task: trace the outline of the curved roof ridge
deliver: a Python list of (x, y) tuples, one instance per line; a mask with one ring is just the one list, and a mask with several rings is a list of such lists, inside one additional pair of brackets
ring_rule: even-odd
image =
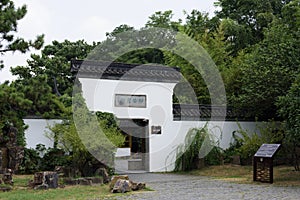
[(102, 79), (119, 80), (133, 81), (152, 82), (162, 82), (177, 83), (181, 80), (182, 76), (178, 67), (171, 67), (163, 65), (155, 64), (132, 64), (113, 62), (102, 61), (80, 60), (71, 60), (71, 72), (75, 73), (80, 78)]

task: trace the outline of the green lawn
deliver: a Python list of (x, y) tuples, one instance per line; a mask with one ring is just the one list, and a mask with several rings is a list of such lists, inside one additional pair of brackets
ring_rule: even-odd
[(14, 178), (14, 184), (13, 189), (9, 192), (0, 192), (0, 199), (3, 200), (49, 200), (69, 200), (82, 199), (95, 200), (102, 199), (105, 197), (111, 199), (119, 195), (128, 195), (126, 194), (113, 194), (109, 192), (108, 185), (104, 185), (82, 186), (67, 186), (63, 188), (44, 190), (35, 190), (31, 189), (26, 186), (29, 180), (33, 179), (33, 175), (29, 176), (30, 175), (23, 175), (19, 176), (15, 175)]
[[(189, 172), (189, 174), (212, 177), (216, 179), (228, 181), (233, 182), (251, 184), (259, 184), (259, 182), (253, 182), (253, 167), (251, 166), (226, 165), (221, 165), (219, 166), (214, 166), (206, 167), (202, 169)], [(284, 186), (295, 186), (300, 187), (300, 173), (299, 171), (295, 171), (293, 167), (289, 166), (276, 166), (272, 169), (274, 169), (274, 173), (273, 175), (274, 181), (273, 185)]]

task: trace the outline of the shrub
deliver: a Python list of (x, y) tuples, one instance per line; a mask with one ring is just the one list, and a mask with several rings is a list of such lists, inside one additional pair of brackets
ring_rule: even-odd
[(36, 172), (40, 170), (41, 157), (39, 155), (38, 151), (35, 149), (29, 148), (31, 149), (25, 148), (24, 151), (24, 157), (19, 167), (18, 173), (25, 174), (31, 174)]
[(267, 143), (277, 143), (281, 144), (285, 136), (281, 123), (277, 123), (273, 121), (269, 121), (269, 122), (262, 123), (261, 125), (257, 127), (259, 131), (257, 132), (250, 132), (247, 130), (243, 129), (239, 123), (238, 124), (239, 130), (233, 132), (233, 137), (234, 141), (231, 145), (229, 149), (225, 151), (227, 156), (226, 160), (228, 160), (228, 156), (236, 155), (240, 155), (242, 164), (250, 164), (252, 163), (252, 159), (254, 155), (262, 144)]
[(65, 154), (65, 152), (60, 149), (54, 148), (48, 148), (48, 149), (42, 144), (38, 144), (35, 149), (29, 148), (25, 148), (24, 151), (24, 158), (22, 162), (21, 163), (19, 173), (24, 174), (31, 174), (40, 171), (52, 171), (54, 170), (56, 166), (67, 166), (69, 165), (68, 161), (68, 157), (70, 157)]
[(193, 128), (189, 130), (186, 136), (184, 144), (180, 145), (176, 150), (177, 152), (174, 171), (188, 171), (194, 169), (199, 168), (201, 160), (204, 155), (204, 164), (211, 165), (220, 164), (221, 156), (221, 150), (218, 146), (218, 142), (214, 141), (213, 135), (209, 133), (207, 123), (204, 127), (200, 128)]

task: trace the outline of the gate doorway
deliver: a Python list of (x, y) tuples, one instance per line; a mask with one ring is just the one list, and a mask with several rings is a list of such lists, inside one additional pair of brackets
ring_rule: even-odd
[(116, 171), (120, 173), (125, 172), (145, 172), (149, 171), (149, 130), (148, 126), (149, 122), (147, 119), (118, 119), (119, 123), (119, 127), (124, 135), (125, 137), (125, 142), (123, 148), (117, 150), (122, 153), (118, 155), (118, 152), (115, 159), (115, 167)]

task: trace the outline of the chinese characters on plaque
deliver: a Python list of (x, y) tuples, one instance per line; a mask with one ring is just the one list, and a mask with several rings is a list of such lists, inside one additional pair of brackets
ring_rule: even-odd
[(146, 108), (146, 95), (130, 95), (120, 94), (116, 94), (115, 97), (115, 106), (118, 107), (133, 107), (142, 108)]

